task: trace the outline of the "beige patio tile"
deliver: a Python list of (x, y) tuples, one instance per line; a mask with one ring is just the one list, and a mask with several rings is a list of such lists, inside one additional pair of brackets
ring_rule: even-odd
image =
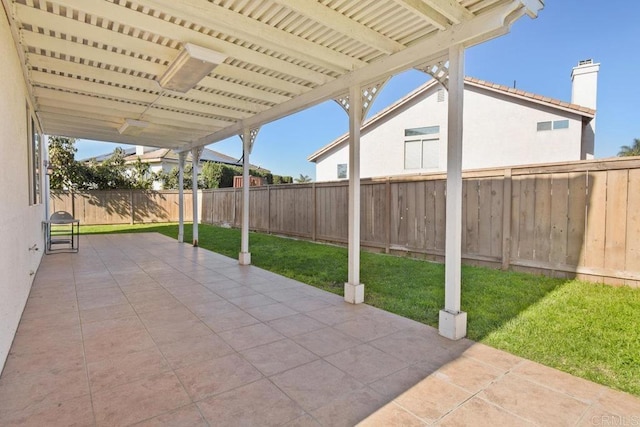
[(434, 370), (433, 368), (429, 369), (425, 367), (414, 366), (410, 366), (400, 370), (369, 384), (369, 387), (386, 398), (387, 400), (391, 400), (395, 398), (432, 374)]
[(282, 302), (284, 304), (293, 309), (299, 312), (307, 313), (312, 311), (331, 307), (331, 304), (319, 298), (309, 296), (299, 297), (301, 298), (290, 299)]
[(241, 352), (244, 358), (263, 373), (267, 377), (301, 365), (317, 359), (318, 357), (289, 339), (284, 339), (264, 345), (252, 348)]
[(186, 337), (197, 337), (211, 334), (211, 329), (203, 322), (196, 318), (197, 319), (191, 319), (173, 322), (169, 325), (163, 326), (149, 326), (148, 329), (149, 333), (157, 345), (174, 342), (182, 339)]
[(264, 295), (258, 294), (254, 295), (250, 295), (233, 298), (228, 299), (228, 301), (241, 308), (245, 310), (254, 307), (268, 305), (276, 303), (276, 301)]
[(157, 416), (189, 404), (190, 400), (180, 382), (173, 372), (168, 372), (99, 392), (93, 394), (93, 405), (97, 426), (122, 426), (131, 424)]
[(214, 332), (219, 333), (225, 331), (259, 323), (259, 321), (242, 310), (235, 308), (237, 309), (222, 312), (220, 313), (211, 313), (200, 317), (205, 324), (211, 328)]
[(229, 392), (198, 402), (198, 406), (211, 425), (268, 426), (278, 426), (301, 416), (304, 412), (301, 408), (268, 380), (264, 379)]
[(139, 314), (155, 311), (166, 310), (183, 306), (180, 302), (164, 289), (162, 290), (158, 290), (138, 292), (127, 296), (130, 303)]
[(305, 413), (305, 414), (283, 425), (283, 427), (319, 427), (322, 425), (316, 421), (311, 415)]
[(274, 329), (262, 323), (238, 328), (228, 331), (220, 332), (219, 336), (227, 342), (232, 347), (238, 351), (247, 349), (265, 344), (285, 338)]
[(321, 329), (315, 330), (311, 332), (291, 337), (294, 341), (316, 354), (323, 357), (333, 354), (354, 346), (361, 344), (361, 341), (340, 332), (332, 328), (328, 327)]
[(210, 290), (201, 285), (195, 285), (193, 286), (188, 286), (168, 289), (169, 292), (178, 300), (185, 305), (202, 303), (210, 301), (219, 301), (223, 299), (221, 297)]
[(285, 289), (281, 289), (266, 291), (261, 292), (267, 296), (279, 302), (283, 302), (305, 297), (307, 296), (301, 289), (297, 288), (289, 288)]
[(308, 312), (308, 315), (313, 318), (329, 325), (334, 325), (355, 319), (360, 316), (363, 316), (371, 311), (370, 307), (363, 304), (356, 304), (358, 305), (349, 304), (343, 301), (338, 305), (332, 305), (326, 301), (322, 301), (329, 305), (328, 307)]
[(337, 398), (331, 402), (311, 412), (312, 416), (322, 424), (320, 425), (338, 427), (351, 427), (364, 419), (386, 403), (382, 397), (369, 389), (361, 389)]
[(82, 353), (82, 336), (79, 326), (75, 327), (60, 329), (50, 329), (39, 331), (35, 330), (31, 332), (17, 335), (14, 339), (9, 355), (10, 358), (21, 358), (27, 356), (49, 355), (54, 358), (74, 357)]
[(10, 352), (7, 358), (2, 374), (2, 378), (18, 377), (37, 373), (50, 371), (54, 372), (75, 369), (80, 370), (84, 370), (84, 357), (82, 343), (70, 343), (62, 341), (53, 348), (49, 347), (43, 347), (37, 348), (37, 341), (32, 344), (38, 351), (22, 351), (15, 346)]
[(30, 410), (2, 414), (0, 420), (3, 426), (40, 426), (55, 427), (72, 426), (77, 427), (90, 426), (94, 426), (94, 418), (91, 403), (90, 395), (86, 394), (78, 397), (33, 408)]
[(85, 310), (80, 310), (80, 317), (83, 323), (87, 323), (132, 316), (136, 314), (131, 305), (127, 302), (122, 304), (112, 305)]
[(140, 292), (158, 290), (163, 289), (161, 285), (151, 278), (147, 277), (146, 279), (140, 280), (133, 280), (130, 282), (119, 282), (119, 286), (123, 293), (128, 297), (132, 294)]
[(369, 383), (407, 367), (407, 363), (366, 344), (362, 344), (324, 358), (325, 360), (357, 379), (359, 381), (365, 383)]
[(365, 427), (393, 426), (412, 427), (422, 427), (428, 425), (427, 423), (399, 406), (394, 402), (390, 402), (379, 409), (357, 424), (358, 426)]
[(157, 345), (164, 356), (173, 369), (178, 369), (193, 364), (221, 357), (235, 352), (227, 343), (214, 333), (210, 332), (209, 334), (203, 335), (186, 337), (170, 343)]
[(136, 330), (131, 332), (121, 333), (115, 333), (104, 336), (101, 336), (84, 340), (85, 354), (88, 363), (141, 351), (156, 346), (149, 333), (145, 330)]
[(640, 399), (633, 395), (610, 389), (604, 388), (601, 394), (596, 401), (588, 410), (577, 425), (582, 426), (603, 426), (607, 425), (626, 426), (640, 425)]
[(507, 374), (479, 394), (478, 396), (510, 412), (516, 413), (523, 418), (538, 424), (547, 425), (572, 425), (576, 423), (587, 409), (589, 405), (572, 397), (537, 384), (513, 374)]
[(274, 304), (262, 305), (246, 309), (248, 313), (259, 320), (265, 322), (276, 319), (297, 314), (297, 312), (283, 304), (279, 303)]
[(104, 337), (121, 333), (144, 331), (145, 329), (144, 325), (138, 316), (134, 315), (132, 316), (122, 317), (87, 323), (83, 325), (82, 332), (83, 337), (85, 340)]
[(126, 354), (122, 356), (96, 361), (87, 364), (91, 391), (94, 393), (121, 385), (159, 374), (170, 369), (169, 365), (165, 360), (162, 354), (155, 348), (150, 348), (142, 351)]
[(226, 277), (222, 276), (218, 276), (200, 284), (220, 295), (218, 292), (220, 290), (229, 289), (233, 288), (244, 287), (244, 286)]
[(429, 376), (408, 389), (396, 398), (395, 402), (418, 417), (428, 422), (434, 422), (451, 410), (456, 407), (469, 398), (473, 394), (433, 376)]
[(270, 377), (271, 381), (275, 384), (304, 409), (310, 411), (321, 407), (343, 396), (354, 392), (362, 388), (363, 384), (323, 360), (318, 360)]
[(473, 358), (496, 367), (504, 371), (510, 370), (521, 363), (525, 360), (521, 358), (504, 351), (490, 347), (481, 343), (475, 343), (463, 352), (464, 356)]
[(57, 339), (72, 339), (81, 337), (80, 330), (80, 320), (77, 312), (71, 311), (72, 312), (57, 313), (36, 317), (26, 318), (22, 318), (18, 327), (18, 334), (15, 338), (14, 342), (20, 342), (22, 339), (27, 340), (45, 340), (50, 337)]
[(504, 410), (477, 397), (473, 397), (449, 414), (445, 416), (439, 424), (444, 427), (465, 427), (471, 425), (481, 427), (510, 426), (516, 427), (520, 426), (525, 427), (532, 427), (536, 425)]
[(316, 330), (326, 328), (326, 325), (303, 314), (297, 314), (266, 322), (269, 325), (287, 337), (291, 337)]
[(95, 289), (87, 291), (78, 291), (78, 305), (80, 310), (87, 310), (111, 305), (124, 304), (128, 302), (128, 300), (122, 292), (119, 287), (115, 287)]
[(515, 367), (511, 372), (528, 380), (567, 394), (586, 403), (593, 403), (607, 388), (591, 382), (528, 360)]
[(475, 393), (487, 387), (506, 372), (492, 366), (484, 364), (474, 359), (463, 356), (453, 360), (438, 369), (434, 376), (456, 385), (470, 392)]
[(259, 295), (259, 293), (245, 286), (237, 284), (239, 286), (230, 286), (218, 289), (214, 289), (213, 291), (220, 296), (226, 299), (230, 299), (244, 297), (246, 296)]
[(194, 404), (193, 404), (177, 409), (169, 413), (158, 416), (137, 424), (136, 427), (204, 427), (208, 427), (209, 425), (205, 420), (198, 409)]
[(31, 299), (28, 300), (22, 315), (22, 319), (28, 319), (61, 313), (72, 312), (77, 314), (78, 308), (76, 297), (73, 298), (63, 297), (61, 298), (53, 298), (49, 300), (36, 302)]
[(197, 316), (200, 318), (205, 318), (209, 316), (231, 311), (238, 311), (237, 307), (225, 300), (217, 300), (215, 301), (210, 301), (194, 303), (185, 304), (186, 307)]
[(0, 377), (0, 414), (7, 414), (22, 410), (24, 414), (31, 414), (34, 409), (49, 404), (56, 404), (77, 397), (89, 394), (89, 387), (85, 370), (72, 366), (65, 369), (50, 369), (25, 375), (4, 376)]
[(175, 371), (188, 393), (194, 401), (198, 401), (210, 396), (224, 392), (255, 381), (262, 378), (262, 374), (255, 368), (241, 357), (235, 354), (231, 354), (219, 358), (198, 363), (184, 367)]
[(333, 327), (338, 330), (363, 341), (369, 341), (383, 337), (399, 329), (390, 321), (378, 315), (369, 315), (365, 316), (359, 316), (351, 320), (336, 324)]
[(458, 356), (453, 354), (447, 349), (440, 346), (434, 338), (433, 333), (424, 334), (419, 331), (411, 329), (405, 329), (390, 334), (384, 337), (369, 342), (369, 344), (383, 351), (409, 363), (418, 363), (423, 362), (431, 364), (436, 367), (446, 364)]

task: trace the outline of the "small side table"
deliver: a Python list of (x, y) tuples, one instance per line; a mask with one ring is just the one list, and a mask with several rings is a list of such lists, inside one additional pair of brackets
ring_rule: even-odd
[(80, 221), (76, 219), (55, 219), (42, 221), (44, 230), (45, 246), (45, 254), (61, 252), (66, 252), (77, 253), (79, 249), (79, 231)]

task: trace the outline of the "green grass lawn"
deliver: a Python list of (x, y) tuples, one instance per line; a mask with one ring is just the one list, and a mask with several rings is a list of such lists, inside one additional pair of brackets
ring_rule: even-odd
[[(468, 337), (506, 351), (602, 384), (640, 396), (640, 289), (608, 286), (477, 267), (462, 266), (462, 309), (468, 313)], [(438, 314), (444, 303), (444, 265), (409, 258), (363, 252), (361, 258), (361, 279), (365, 286), (365, 302), (437, 328)], [(344, 283), (347, 279), (347, 248), (255, 233), (250, 233), (250, 249), (254, 265), (323, 289), (342, 295)], [(240, 230), (201, 225), (199, 229), (199, 243), (201, 247), (235, 258), (239, 253)], [(131, 226), (82, 226), (82, 233), (157, 232), (176, 238), (177, 224), (146, 224)], [(185, 228), (185, 241), (191, 241), (191, 225)]]

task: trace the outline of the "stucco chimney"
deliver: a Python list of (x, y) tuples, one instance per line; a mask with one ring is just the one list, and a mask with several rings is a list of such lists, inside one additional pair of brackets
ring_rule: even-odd
[(571, 76), (572, 80), (572, 96), (571, 103), (596, 110), (597, 92), (597, 81), (600, 64), (598, 63), (594, 63), (592, 59), (588, 59), (586, 60), (581, 60), (577, 66), (573, 68)]
[(136, 154), (137, 156), (141, 156), (145, 153), (144, 152), (145, 147), (140, 145), (136, 145)]
[[(579, 61), (577, 66), (572, 69), (571, 77), (572, 79), (572, 94), (571, 103), (596, 110), (597, 96), (597, 81), (600, 64), (595, 62), (591, 59)], [(595, 141), (596, 121), (595, 117), (590, 120), (583, 120), (581, 143), (581, 159), (590, 159), (594, 158)]]

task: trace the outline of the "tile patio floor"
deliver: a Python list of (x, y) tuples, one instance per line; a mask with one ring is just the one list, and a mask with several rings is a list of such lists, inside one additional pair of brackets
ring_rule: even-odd
[(155, 234), (82, 236), (80, 253), (44, 256), (0, 381), (0, 425), (67, 426), (118, 426), (129, 425), (218, 426), (231, 425), (350, 426), (360, 422), (366, 426), (479, 425), (640, 425), (640, 399), (627, 395), (465, 339), (454, 343), (440, 337), (435, 329), (366, 305), (355, 306), (344, 303), (340, 297), (251, 266), (242, 268), (235, 260)]

